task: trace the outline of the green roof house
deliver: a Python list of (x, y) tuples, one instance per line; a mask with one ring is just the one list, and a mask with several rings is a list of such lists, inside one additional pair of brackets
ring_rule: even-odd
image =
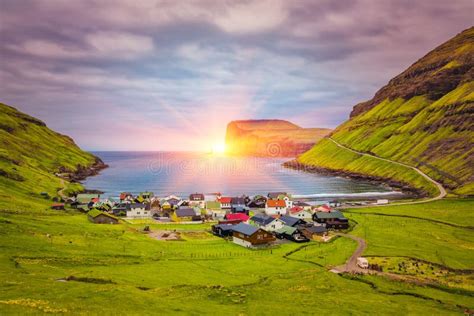
[(116, 217), (110, 214), (103, 212), (100, 211), (96, 209), (93, 209), (88, 212), (88, 219), (92, 222), (98, 224), (118, 224), (120, 220)]

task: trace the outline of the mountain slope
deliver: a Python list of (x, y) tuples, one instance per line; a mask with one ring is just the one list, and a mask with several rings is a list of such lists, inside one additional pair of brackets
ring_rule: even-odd
[[(52, 131), (41, 121), (18, 111), (11, 107), (0, 103), (0, 209), (21, 210), (47, 207), (51, 202), (41, 197), (40, 192), (46, 192), (51, 196), (57, 196), (57, 191), (62, 185), (61, 179), (55, 175), (56, 173), (73, 174), (77, 172), (87, 173), (90, 166), (102, 167), (103, 163), (96, 157), (80, 149), (71, 138)], [(66, 183), (68, 191), (81, 189), (81, 185)]]
[[(464, 194), (474, 194), (474, 69), (474, 28), (470, 28), (438, 47), (415, 63), (377, 92), (373, 99), (355, 106), (350, 119), (334, 130), (331, 137), (344, 146), (362, 152), (419, 167), (424, 172), (455, 193)], [(363, 157), (351, 155), (328, 140), (324, 140), (296, 160), (302, 165), (329, 170), (393, 180), (401, 184), (422, 189), (425, 193), (436, 194), (435, 189), (407, 168), (393, 173), (397, 168), (388, 166), (380, 167), (381, 163), (376, 161), (366, 161), (360, 163)]]
[(321, 128), (303, 128), (285, 120), (274, 120), (245, 120), (233, 121), (228, 124), (226, 134), (226, 143), (227, 151), (232, 154), (256, 156), (285, 157), (293, 157), (308, 150), (319, 140), (328, 134), (332, 130)]

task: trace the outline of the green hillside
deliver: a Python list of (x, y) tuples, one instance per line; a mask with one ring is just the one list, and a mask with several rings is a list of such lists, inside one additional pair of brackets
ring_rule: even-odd
[[(99, 162), (96, 157), (80, 149), (71, 138), (57, 133), (51, 130), (41, 121), (18, 111), (11, 107), (0, 103), (0, 210), (11, 210), (24, 211), (34, 209), (44, 209), (52, 202), (40, 196), (40, 192), (46, 192), (52, 197), (57, 196), (57, 190), (62, 187), (61, 179), (54, 174), (60, 172), (76, 171), (78, 166), (87, 167)], [(79, 184), (72, 184), (66, 181), (67, 190), (77, 190), (82, 188)]]
[[(473, 70), (474, 58), (474, 28), (470, 28), (437, 48), (422, 58), (376, 93), (373, 99), (355, 106), (350, 119), (335, 129), (330, 137), (342, 145), (360, 152), (364, 152), (417, 167), (434, 179), (440, 182), (454, 193), (464, 195), (474, 195), (474, 74)], [(330, 140), (324, 140), (298, 158), (298, 163), (328, 170), (335, 170), (393, 180), (413, 187), (420, 188), (432, 195), (438, 192), (434, 186), (412, 169), (356, 154), (338, 146)]]

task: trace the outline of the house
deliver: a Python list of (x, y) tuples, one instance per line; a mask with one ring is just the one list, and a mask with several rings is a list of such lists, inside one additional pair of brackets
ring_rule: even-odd
[(141, 203), (132, 203), (129, 208), (128, 208), (126, 213), (128, 218), (147, 218), (151, 217), (151, 213), (149, 205)]
[(283, 216), (280, 216), (280, 220), (285, 223), (285, 225), (293, 227), (295, 227), (299, 225), (303, 225), (307, 223), (302, 219), (286, 215)]
[(154, 198), (154, 193), (152, 192), (142, 192), (141, 191), (140, 196), (146, 200), (150, 200), (153, 196)]
[(325, 204), (320, 206), (315, 209), (318, 212), (331, 212), (332, 210), (332, 208), (327, 204)]
[(95, 203), (99, 201), (100, 199), (100, 195), (98, 194), (89, 194), (81, 193), (76, 195), (76, 201), (80, 203), (81, 204), (87, 204), (91, 202), (91, 201)]
[(249, 216), (244, 213), (230, 213), (225, 215), (225, 219), (228, 221), (235, 221), (246, 222), (249, 220)]
[(345, 218), (343, 214), (339, 211), (333, 211), (329, 212), (317, 212), (313, 214), (313, 219), (315, 222), (322, 223), (326, 224), (326, 228), (342, 229), (346, 229), (349, 228), (349, 223), (347, 218)]
[(312, 219), (312, 215), (310, 211), (307, 210), (300, 206), (295, 206), (291, 208), (290, 208), (288, 212), (289, 216), (297, 218), (306, 220), (310, 220)]
[(308, 242), (309, 240), (304, 234), (303, 235), (299, 229), (300, 228), (298, 228), (285, 225), (275, 231), (276, 236), (281, 239), (285, 238), (286, 239), (291, 240), (295, 242)]
[(308, 239), (312, 239), (317, 236), (323, 236), (327, 234), (327, 230), (325, 226), (320, 224), (316, 225), (304, 225), (298, 226), (298, 228), (303, 235)]
[(279, 219), (271, 217), (265, 214), (258, 214), (250, 218), (250, 222), (254, 225), (259, 227), (267, 231), (271, 232), (279, 229), (283, 227), (285, 224)]
[(112, 208), (112, 213), (113, 211), (114, 216), (120, 216), (122, 217), (127, 216), (127, 211), (129, 208), (124, 205), (120, 205)]
[(172, 215), (171, 214), (171, 219), (175, 222), (184, 222), (201, 221), (201, 216), (196, 214), (195, 210), (192, 208), (186, 207), (182, 207), (177, 209), (176, 209)]
[(233, 228), (234, 225), (230, 224), (218, 224), (212, 226), (212, 231), (214, 235), (221, 237), (225, 237), (232, 236)]
[(270, 199), (278, 199), (279, 196), (287, 196), (287, 193), (285, 192), (271, 192), (267, 194), (269, 200)]
[(277, 200), (269, 199), (266, 204), (265, 211), (266, 214), (271, 216), (272, 215), (282, 215), (286, 214), (287, 211), (286, 206), (286, 202), (283, 200)]
[(308, 203), (301, 201), (294, 201), (293, 203), (293, 207), (300, 207), (304, 209), (305, 210), (310, 211), (311, 209), (311, 205)]
[(206, 201), (205, 207), (207, 211), (207, 214), (211, 216), (214, 219), (223, 219), (226, 214), (226, 211), (221, 208), (221, 205), (219, 201)]
[(232, 198), (230, 197), (222, 197), (218, 198), (219, 203), (220, 202), (222, 210), (223, 209), (231, 209), (231, 202)]
[(97, 224), (117, 224), (119, 223), (119, 219), (112, 215), (95, 209), (92, 209), (87, 213), (89, 221), (90, 221)]
[(232, 229), (233, 230), (232, 235), (233, 242), (237, 244), (248, 248), (252, 247), (256, 247), (263, 246), (267, 245), (275, 240), (275, 237), (269, 232), (257, 227), (243, 223), (238, 224), (233, 226)]
[(243, 213), (249, 215), (250, 211), (250, 209), (246, 206), (236, 205), (232, 205), (231, 208), (231, 212), (234, 213)]
[(204, 201), (205, 199), (204, 194), (198, 193), (193, 193), (195, 194), (190, 194), (189, 199), (191, 201)]
[(265, 208), (265, 203), (266, 205), (267, 198), (261, 195), (257, 195), (252, 198), (252, 199), (248, 204), (249, 207), (258, 208)]
[(121, 202), (125, 202), (126, 201), (131, 202), (133, 199), (133, 195), (131, 193), (127, 192), (122, 192), (121, 194), (120, 192), (119, 198)]
[(64, 210), (65, 208), (65, 207), (64, 203), (55, 203), (51, 205), (51, 209), (58, 210)]
[(246, 207), (246, 201), (245, 197), (232, 197), (231, 200), (230, 205), (231, 203), (231, 209), (242, 207)]

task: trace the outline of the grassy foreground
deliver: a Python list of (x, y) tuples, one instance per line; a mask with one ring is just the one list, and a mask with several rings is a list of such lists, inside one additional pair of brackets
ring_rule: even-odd
[[(331, 273), (327, 269), (344, 263), (356, 247), (355, 242), (345, 238), (338, 238), (329, 243), (284, 244), (277, 248), (260, 251), (251, 251), (205, 233), (209, 225), (201, 225), (191, 229), (188, 225), (163, 225), (163, 229), (176, 229), (183, 232), (184, 241), (158, 241), (141, 232), (145, 222), (116, 225), (93, 225), (81, 214), (37, 211), (36, 216), (3, 212), (0, 216), (0, 314), (70, 313), (75, 314), (224, 314), (239, 315), (272, 314), (289, 315), (318, 313), (323, 314), (458, 314), (468, 308), (474, 308), (474, 294), (471, 290), (472, 274), (463, 274), (461, 281), (467, 286), (461, 286), (448, 282), (441, 286), (427, 286), (391, 280), (380, 276), (342, 276)], [(473, 200), (451, 200), (410, 206), (352, 210), (347, 216), (358, 222), (353, 233), (366, 238), (368, 243), (367, 256), (408, 256), (442, 264), (453, 269), (472, 269), (474, 242), (472, 231), (465, 228), (419, 220), (412, 221), (397, 214), (404, 216), (410, 207), (413, 215), (452, 222), (461, 226), (473, 225), (471, 213), (463, 222), (460, 218), (473, 210)], [(371, 212), (376, 213), (384, 212), (393, 216), (362, 214)], [(448, 220), (441, 210), (448, 210), (452, 216)], [(159, 230), (162, 225), (151, 225), (152, 230)]]

